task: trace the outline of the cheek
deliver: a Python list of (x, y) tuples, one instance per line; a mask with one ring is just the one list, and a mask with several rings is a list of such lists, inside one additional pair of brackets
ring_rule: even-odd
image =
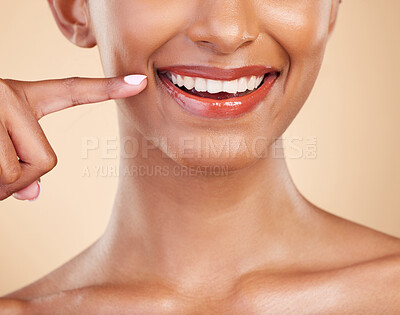
[(274, 38), (288, 55), (288, 64), (286, 68), (285, 81), (281, 91), (283, 98), (279, 105), (274, 108), (273, 117), (273, 128), (275, 135), (279, 136), (283, 133), (300, 110), (310, 93), (318, 75), (322, 62), (325, 50), (328, 35), (330, 11), (330, 1), (320, 0), (272, 0), (266, 2), (264, 10), (265, 14), (261, 20), (264, 21), (264, 29), (267, 30), (269, 36)]
[(291, 58), (308, 57), (317, 53), (325, 46), (329, 25), (329, 19), (331, 6), (330, 1), (324, 0), (272, 0), (266, 2), (265, 6), (262, 11), (264, 14), (260, 19), (264, 24), (264, 29), (289, 53)]
[(92, 17), (98, 45), (102, 60), (105, 73), (110, 76), (124, 75), (127, 69), (138, 72), (148, 72), (151, 66), (149, 61), (153, 54), (178, 33), (182, 31), (186, 24), (190, 20), (189, 13), (194, 9), (183, 3), (187, 2), (183, 0), (174, 1), (156, 0), (140, 0), (122, 1), (100, 0), (94, 5)]

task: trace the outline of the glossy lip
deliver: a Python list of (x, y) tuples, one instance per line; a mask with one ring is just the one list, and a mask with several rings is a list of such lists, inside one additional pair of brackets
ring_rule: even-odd
[[(212, 67), (196, 66), (173, 66), (175, 67), (162, 68), (158, 69), (158, 74), (164, 87), (172, 98), (184, 109), (190, 113), (200, 117), (222, 119), (228, 119), (238, 117), (251, 110), (265, 98), (278, 77), (280, 72), (271, 67), (259, 66), (254, 66), (232, 69), (224, 69)], [(201, 77), (206, 79), (221, 80), (234, 80), (242, 77), (266, 75), (262, 84), (259, 88), (244, 96), (220, 100), (205, 98), (190, 94), (176, 87), (169, 79), (165, 73), (170, 72), (181, 75), (195, 77)]]

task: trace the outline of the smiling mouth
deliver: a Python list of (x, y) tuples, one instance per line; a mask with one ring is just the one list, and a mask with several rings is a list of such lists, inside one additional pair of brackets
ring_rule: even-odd
[(180, 106), (187, 111), (195, 115), (210, 118), (233, 118), (241, 115), (253, 108), (263, 100), (266, 96), (276, 80), (279, 76), (280, 72), (271, 67), (259, 66), (255, 66), (232, 69), (224, 69), (211, 67), (195, 66), (175, 66), (177, 67), (164, 68), (158, 70), (158, 75), (167, 91)]
[(165, 74), (174, 85), (185, 92), (199, 97), (217, 100), (221, 100), (239, 97), (250, 94), (256, 90), (262, 85), (264, 78), (267, 74), (259, 76), (242, 77), (239, 79), (227, 81), (207, 79), (199, 77), (182, 76), (168, 71)]

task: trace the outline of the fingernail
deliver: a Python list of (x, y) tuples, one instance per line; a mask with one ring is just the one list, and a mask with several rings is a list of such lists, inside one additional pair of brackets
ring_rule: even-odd
[(40, 181), (37, 181), (38, 188), (39, 192), (38, 190), (38, 194), (35, 198), (31, 199), (28, 199), (28, 201), (32, 202), (37, 200), (39, 197), (41, 193), (41, 185)]
[[(41, 185), (40, 181), (37, 180), (35, 181), (26, 187), (12, 194), (13, 197), (19, 200), (30, 200), (32, 201), (37, 200), (41, 192)], [(30, 198), (32, 196), (36, 196), (34, 195), (38, 196), (32, 199), (27, 199)]]
[(142, 83), (147, 77), (148, 76), (142, 75), (127, 75), (129, 76), (125, 76), (124, 79), (125, 82), (130, 85), (138, 85)]
[(12, 194), (13, 197), (18, 200), (24, 200), (24, 198), (17, 192), (16, 192)]

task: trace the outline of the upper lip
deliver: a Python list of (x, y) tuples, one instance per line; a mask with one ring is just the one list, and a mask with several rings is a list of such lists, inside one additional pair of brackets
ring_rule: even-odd
[(157, 72), (163, 73), (168, 72), (172, 72), (179, 75), (193, 77), (199, 77), (207, 79), (216, 80), (224, 80), (229, 81), (238, 79), (242, 77), (257, 76), (261, 76), (268, 73), (273, 72), (280, 72), (273, 67), (269, 66), (263, 66), (259, 65), (228, 69), (224, 68), (213, 67), (196, 65), (194, 66), (189, 66), (177, 65), (179, 66), (174, 66), (159, 68)]

